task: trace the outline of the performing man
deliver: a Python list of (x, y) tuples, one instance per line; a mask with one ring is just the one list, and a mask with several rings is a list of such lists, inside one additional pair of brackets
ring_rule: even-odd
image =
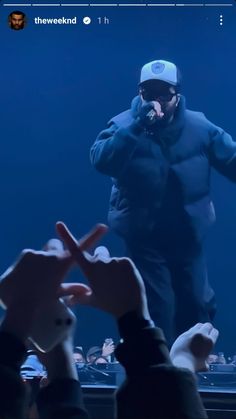
[(208, 120), (202, 113), (186, 109), (184, 97), (181, 93), (180, 73), (175, 64), (164, 60), (157, 60), (148, 63), (142, 68), (138, 96), (133, 99), (130, 109), (125, 111), (111, 119), (107, 128), (100, 133), (91, 149), (91, 161), (98, 171), (111, 177), (113, 182), (109, 212), (109, 223), (112, 229), (124, 239), (127, 249), (127, 254), (137, 266), (145, 282), (151, 316), (157, 325), (162, 328), (169, 343), (178, 335), (198, 322), (212, 321), (216, 309), (214, 293), (208, 282), (203, 246), (206, 230), (215, 220), (214, 208), (210, 195), (210, 175), (212, 167), (232, 181), (236, 182), (236, 144), (228, 134)]

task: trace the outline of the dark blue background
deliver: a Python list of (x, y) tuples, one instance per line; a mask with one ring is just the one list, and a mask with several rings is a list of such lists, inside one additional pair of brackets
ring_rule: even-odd
[[(236, 8), (217, 9), (213, 8), (97, 8), (23, 8), (28, 17), (27, 29), (18, 32), (10, 30), (7, 25), (7, 15), (12, 9), (1, 6), (0, 13), (1, 64), (0, 75), (1, 144), (0, 149), (0, 222), (1, 272), (5, 269), (24, 247), (40, 248), (50, 236), (54, 236), (54, 225), (57, 220), (65, 220), (76, 234), (83, 234), (97, 221), (105, 221), (111, 181), (95, 172), (89, 161), (89, 149), (99, 131), (104, 128), (110, 117), (129, 107), (132, 97), (136, 94), (140, 68), (144, 63), (157, 58), (173, 60), (181, 69), (184, 77), (183, 88), (189, 108), (202, 111), (215, 123), (223, 127), (236, 138), (235, 111), (235, 80), (236, 58), (235, 49), (236, 27)], [(214, 173), (212, 177), (212, 193), (216, 207), (217, 223), (209, 233), (207, 245), (209, 276), (217, 294), (218, 308), (216, 323), (222, 333), (218, 347), (227, 352), (236, 351), (235, 303), (236, 287), (235, 245), (236, 239), (236, 186)], [(79, 323), (76, 341), (85, 345), (99, 344), (107, 336), (117, 337), (113, 322), (108, 315), (85, 308), (77, 308)], [(80, 25), (72, 26), (43, 26), (33, 24), (33, 17), (76, 17), (80, 19), (88, 14), (95, 21), (89, 26)], [(110, 233), (104, 241), (109, 247), (113, 255), (122, 255), (122, 248), (120, 240)], [(111, 22), (109, 26), (98, 25), (95, 19), (99, 16), (108, 16)], [(219, 15), (223, 12), (225, 26), (219, 27)], [(72, 279), (77, 279), (79, 275), (73, 274)]]

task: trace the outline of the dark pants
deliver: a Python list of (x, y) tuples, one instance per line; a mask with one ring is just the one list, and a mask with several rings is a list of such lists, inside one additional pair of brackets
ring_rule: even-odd
[(170, 347), (176, 337), (197, 323), (211, 322), (215, 314), (216, 309), (214, 293), (208, 283), (206, 265), (201, 244), (191, 244), (183, 247), (180, 241), (178, 244), (171, 241), (168, 243), (153, 243), (153, 240), (138, 240), (126, 242), (127, 250), (127, 254), (134, 262), (142, 276), (146, 288), (150, 313), (153, 320), (157, 326), (162, 328), (168, 343)]

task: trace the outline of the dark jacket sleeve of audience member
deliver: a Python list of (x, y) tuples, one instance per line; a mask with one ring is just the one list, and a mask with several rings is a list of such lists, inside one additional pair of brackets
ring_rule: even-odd
[(123, 340), (118, 346), (116, 350), (116, 357), (125, 368), (127, 377), (124, 383), (117, 391), (117, 419), (199, 419), (208, 418), (197, 389), (195, 376), (189, 370), (176, 367), (172, 365), (164, 337), (162, 331), (150, 325), (148, 321), (138, 319), (134, 313), (129, 313), (120, 319), (118, 323), (120, 334)]
[(88, 419), (88, 414), (84, 408), (82, 396), (82, 392), (80, 384), (77, 380), (71, 379), (58, 379), (53, 381), (46, 387), (41, 390), (38, 396), (37, 401), (37, 406), (40, 418), (41, 419)]
[(20, 375), (20, 368), (26, 356), (26, 348), (17, 338), (12, 335), (5, 332), (0, 332), (0, 389), (1, 387), (0, 396), (0, 415), (1, 419), (25, 419), (27, 406), (26, 387)]
[[(29, 398), (27, 396), (27, 392), (26, 387), (20, 375), (20, 368), (26, 357), (26, 349), (19, 339), (8, 333), (0, 331), (0, 419), (25, 419), (27, 415)], [(38, 409), (40, 414), (40, 418), (46, 419), (59, 419), (63, 418), (70, 419), (88, 419), (87, 412), (84, 410), (80, 384), (78, 381), (71, 379), (65, 379), (63, 380), (56, 380), (47, 387), (41, 390), (38, 397)]]

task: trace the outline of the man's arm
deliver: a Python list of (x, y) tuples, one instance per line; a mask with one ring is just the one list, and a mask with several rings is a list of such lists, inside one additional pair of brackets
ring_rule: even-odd
[(226, 177), (231, 181), (236, 182), (236, 143), (231, 136), (219, 127), (213, 126), (210, 133), (210, 144), (208, 152), (209, 152), (209, 157), (211, 165), (220, 173)]
[(90, 157), (92, 165), (100, 172), (106, 175), (116, 178), (120, 178), (125, 172), (126, 167), (134, 152), (138, 144), (139, 137), (143, 130), (143, 128), (135, 121), (125, 128), (118, 128), (115, 123), (111, 122), (108, 126), (108, 128), (101, 132), (98, 136), (90, 151)]
[(90, 153), (90, 158), (93, 165), (96, 169), (102, 173), (118, 179), (125, 174), (126, 168), (136, 149), (140, 140), (143, 141), (142, 135), (146, 128), (149, 128), (157, 122), (160, 118), (161, 112), (160, 105), (156, 102), (143, 102), (137, 115), (136, 118), (127, 123), (125, 127), (118, 127), (114, 121), (109, 122), (107, 129), (101, 132), (92, 147)]

